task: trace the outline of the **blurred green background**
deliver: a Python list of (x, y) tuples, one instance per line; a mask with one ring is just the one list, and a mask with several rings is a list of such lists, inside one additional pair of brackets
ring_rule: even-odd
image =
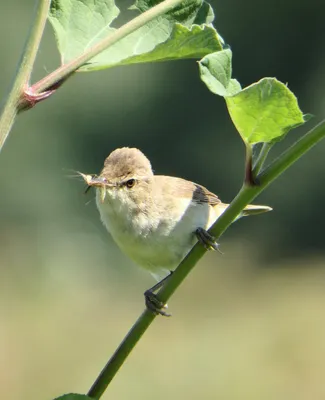
[[(105, 363), (143, 309), (143, 291), (154, 283), (149, 275), (137, 268), (117, 248), (100, 223), (92, 194), (83, 195), (84, 184), (74, 177), (77, 170), (87, 173), (98, 173), (105, 157), (116, 147), (137, 146), (150, 158), (156, 173), (181, 176), (203, 184), (228, 203), (237, 192), (243, 177), (244, 148), (228, 116), (223, 100), (211, 94), (199, 79), (196, 61), (178, 62), (127, 67), (74, 76), (49, 100), (19, 116), (0, 157), (0, 337), (0, 398), (8, 400), (50, 399), (66, 392), (86, 392)], [(157, 318), (114, 380), (104, 398), (125, 399), (210, 399), (235, 400), (324, 399), (325, 343), (324, 209), (325, 143), (321, 143), (265, 191), (257, 201), (274, 207), (273, 213), (239, 221), (221, 239), (221, 253), (208, 254), (170, 301), (171, 319)], [(293, 132), (271, 154), (276, 155), (324, 116), (325, 58), (324, 2), (317, 0), (248, 1), (234, 0), (223, 2), (212, 0), (216, 15), (215, 26), (233, 49), (234, 76), (245, 86), (266, 76), (274, 76), (286, 83), (297, 96), (302, 110), (316, 116), (308, 125)], [(34, 0), (13, 0), (0, 3), (0, 96), (4, 98), (14, 73), (33, 13)], [(48, 25), (32, 81), (39, 79), (58, 65), (59, 59), (51, 30)], [(124, 8), (132, 2), (118, 2)]]

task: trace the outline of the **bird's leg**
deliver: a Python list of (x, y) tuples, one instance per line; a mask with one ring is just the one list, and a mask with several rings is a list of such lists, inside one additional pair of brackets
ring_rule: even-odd
[(204, 229), (202, 228), (197, 228), (197, 231), (196, 229), (195, 234), (199, 242), (208, 250), (215, 250), (220, 251), (218, 243), (217, 243), (215, 238), (211, 235)]
[(145, 291), (144, 295), (145, 297), (145, 302), (147, 309), (157, 315), (159, 314), (168, 317), (172, 314), (168, 314), (165, 310), (169, 307), (165, 304), (158, 299), (155, 293), (158, 290), (162, 287), (163, 287), (167, 280), (169, 280), (170, 276), (172, 275), (173, 271), (170, 271), (170, 274), (164, 278), (156, 284), (151, 288)]

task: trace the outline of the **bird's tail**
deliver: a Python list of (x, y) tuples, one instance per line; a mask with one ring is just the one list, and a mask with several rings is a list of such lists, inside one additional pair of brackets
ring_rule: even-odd
[[(267, 212), (272, 211), (272, 208), (268, 206), (260, 205), (247, 205), (243, 210), (241, 214), (237, 217), (239, 218), (247, 216), (255, 215)], [(220, 203), (217, 206), (221, 212), (222, 213), (229, 205), (230, 204)], [(220, 209), (223, 208), (223, 210)]]
[(267, 212), (272, 211), (272, 208), (268, 206), (258, 205), (247, 205), (244, 209), (241, 214), (242, 216), (246, 216), (255, 215)]

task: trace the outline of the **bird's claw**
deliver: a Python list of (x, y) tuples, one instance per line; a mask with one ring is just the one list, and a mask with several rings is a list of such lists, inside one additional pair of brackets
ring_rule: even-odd
[(166, 317), (170, 317), (172, 315), (168, 313), (167, 314), (166, 310), (169, 306), (160, 301), (156, 295), (151, 290), (147, 290), (144, 294), (145, 298), (145, 302), (147, 309), (156, 315), (161, 315)]
[(220, 251), (218, 243), (217, 243), (215, 238), (206, 231), (205, 229), (201, 228), (197, 228), (197, 229), (195, 232), (197, 238), (200, 243), (208, 250), (215, 250)]

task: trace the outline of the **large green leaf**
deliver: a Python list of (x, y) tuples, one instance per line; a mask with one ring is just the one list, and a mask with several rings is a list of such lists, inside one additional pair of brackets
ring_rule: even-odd
[(274, 78), (265, 78), (247, 87), (235, 95), (230, 97), (226, 97), (226, 101), (230, 115), (235, 126), (245, 142), (252, 144), (263, 142), (269, 143), (280, 140), (293, 128), (304, 123), (305, 119), (298, 105), (297, 99), (287, 86)]
[(200, 76), (202, 80), (212, 92), (220, 96), (226, 97), (227, 96), (231, 96), (237, 93), (241, 90), (241, 86), (237, 80), (231, 78), (232, 74), (232, 53), (230, 49), (226, 49), (221, 51), (209, 54), (201, 60), (199, 62)]
[[(166, 14), (155, 19), (118, 42), (92, 59), (82, 70), (91, 70), (107, 68), (112, 66), (146, 62), (152, 62), (186, 58), (200, 58), (209, 53), (221, 50), (222, 46), (217, 33), (211, 24), (214, 17), (211, 6), (201, 0), (185, 0), (182, 4)], [(49, 19), (54, 29), (63, 64), (77, 57), (111, 33), (116, 30), (110, 26), (113, 20), (120, 14), (113, 0), (52, 0)], [(163, 0), (137, 0), (133, 8), (142, 13)]]

